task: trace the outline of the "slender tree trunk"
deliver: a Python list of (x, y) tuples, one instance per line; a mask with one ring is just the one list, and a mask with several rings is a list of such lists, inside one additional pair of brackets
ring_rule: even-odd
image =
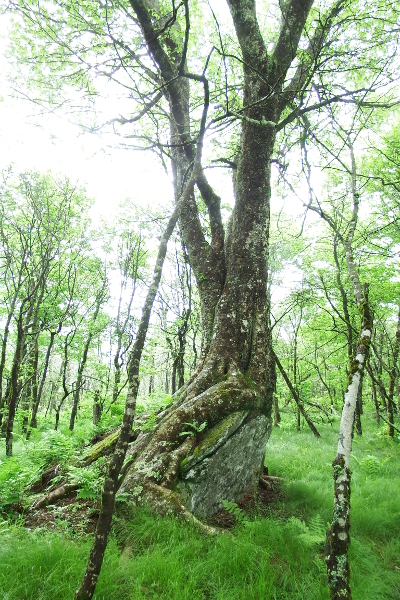
[(11, 320), (14, 313), (15, 307), (15, 299), (12, 304), (8, 313), (3, 335), (2, 342), (1, 350), (0, 367), (0, 428), (2, 424), (3, 414), (6, 407), (8, 396), (7, 391), (4, 397), (2, 392), (3, 376), (6, 359), (6, 353), (9, 331)]
[(362, 397), (363, 381), (363, 377), (361, 377), (359, 386), (358, 388), (356, 404), (355, 417), (356, 433), (361, 436), (362, 434), (361, 416), (362, 412)]
[(121, 378), (121, 367), (119, 361), (117, 360), (118, 361), (114, 361), (114, 377), (113, 394), (112, 403), (114, 403), (117, 401), (119, 393), (119, 389)]
[(334, 504), (332, 524), (327, 534), (326, 560), (330, 593), (332, 600), (351, 599), (349, 562), (347, 554), (350, 541), (349, 531), (350, 527), (350, 482), (351, 478), (350, 463), (353, 430), (358, 390), (362, 380), (364, 369), (368, 356), (372, 332), (372, 317), (368, 301), (368, 287), (365, 283), (363, 300), (359, 303), (362, 319), (361, 331), (355, 359), (350, 364), (350, 371), (349, 384), (345, 396), (345, 400), (341, 419), (337, 455), (333, 463), (334, 489)]
[(27, 440), (30, 436), (30, 431), (28, 431), (28, 424), (29, 416), (28, 412), (30, 407), (32, 407), (32, 412), (37, 403), (38, 391), (37, 379), (38, 377), (38, 360), (39, 356), (38, 339), (38, 334), (34, 336), (31, 360), (31, 365), (30, 370), (28, 374), (30, 378), (29, 384), (27, 390), (26, 399), (27, 397), (27, 403), (25, 408), (26, 412), (24, 415), (22, 430), (22, 433), (26, 433)]
[(389, 386), (388, 391), (387, 405), (388, 431), (389, 437), (394, 438), (394, 415), (395, 405), (393, 399), (394, 397), (395, 383), (398, 376), (397, 366), (400, 344), (400, 298), (399, 300), (399, 304), (397, 324), (394, 347), (393, 351), (392, 364), (392, 368), (390, 372)]
[(11, 376), (8, 380), (7, 386), (4, 398), (4, 402), (3, 417), (1, 424), (1, 437), (4, 438), (6, 437), (7, 428), (8, 420), (8, 402), (10, 397), (11, 383)]
[(383, 369), (383, 344), (384, 346), (383, 337), (382, 333), (380, 337), (380, 342), (378, 348), (377, 362), (376, 369), (378, 384), (378, 388), (380, 397), (385, 410), (387, 410), (387, 403), (385, 391), (385, 388), (382, 381)]
[(21, 306), (17, 324), (17, 336), (12, 368), (11, 375), (11, 381), (8, 404), (8, 414), (6, 436), (6, 456), (12, 456), (13, 434), (14, 421), (18, 396), (18, 382), (24, 336), (23, 323), (23, 307)]
[[(33, 404), (32, 413), (30, 424), (30, 428), (37, 428), (37, 414), (40, 403), (41, 398), (48, 370), (49, 363), (51, 351), (53, 346), (55, 337), (61, 330), (61, 322), (57, 332), (50, 332), (50, 339), (46, 354), (44, 366), (42, 375), (36, 399)], [(27, 440), (30, 435), (28, 430)]]
[(278, 427), (281, 420), (281, 418), (279, 410), (278, 399), (275, 393), (273, 396), (273, 402), (274, 422), (274, 427)]
[(73, 337), (75, 332), (69, 332), (66, 337), (64, 343), (64, 354), (62, 366), (62, 380), (63, 394), (56, 408), (55, 429), (57, 431), (59, 422), (61, 409), (65, 401), (72, 391), (68, 390), (67, 383), (68, 356), (69, 337), (71, 333)]
[(168, 352), (166, 361), (165, 378), (164, 390), (165, 394), (169, 394), (169, 352)]
[[(125, 458), (133, 423), (136, 406), (136, 401), (139, 385), (139, 368), (153, 304), (159, 285), (168, 242), (177, 221), (181, 205), (185, 199), (184, 194), (177, 206), (162, 237), (160, 244), (152, 281), (147, 294), (138, 331), (129, 362), (129, 385), (122, 425), (120, 430), (116, 448), (110, 460), (102, 494), (102, 505), (90, 554), (84, 577), (79, 588), (75, 594), (75, 600), (90, 600), (93, 595), (101, 568), (106, 547), (115, 503), (115, 497), (118, 487), (118, 479)], [(187, 184), (186, 194), (192, 192), (196, 170)]]
[(63, 374), (64, 370), (64, 363), (65, 359), (64, 357), (61, 363), (59, 374), (57, 378), (57, 380), (52, 382), (51, 388), (49, 396), (49, 400), (47, 406), (45, 416), (46, 418), (50, 409), (50, 414), (53, 407), (53, 401), (52, 403), (54, 393), (59, 381)]
[(379, 406), (377, 398), (376, 386), (374, 381), (375, 380), (371, 379), (372, 391), (373, 400), (375, 408), (376, 418), (377, 424), (379, 428), (380, 425), (380, 419)]
[[(69, 428), (72, 431), (74, 427), (78, 406), (83, 380), (83, 375), (87, 360), (89, 350), (91, 342), (94, 334), (90, 332), (87, 338), (84, 348), (83, 353), (78, 369), (78, 375), (76, 385), (71, 413)], [(101, 305), (104, 295), (104, 291), (105, 283), (102, 289), (98, 296), (95, 311), (93, 317), (92, 326), (93, 328), (95, 324), (100, 310)]]
[(177, 390), (176, 383), (177, 367), (178, 361), (178, 357), (175, 357), (175, 358), (172, 365), (171, 384), (171, 392), (173, 396), (175, 394)]
[(100, 401), (100, 395), (98, 391), (96, 391), (94, 395), (93, 410), (93, 425), (97, 425), (100, 420), (102, 411), (102, 405)]
[(154, 391), (154, 370), (155, 366), (154, 355), (152, 358), (151, 370), (149, 380), (149, 387), (148, 394), (151, 395)]
[(309, 418), (306, 412), (299, 396), (296, 390), (292, 384), (286, 372), (277, 356), (274, 351), (272, 351), (275, 362), (278, 367), (279, 371), (281, 372), (282, 376), (298, 407), (298, 411), (302, 414), (308, 425), (316, 437), (321, 437), (318, 431), (312, 422)]

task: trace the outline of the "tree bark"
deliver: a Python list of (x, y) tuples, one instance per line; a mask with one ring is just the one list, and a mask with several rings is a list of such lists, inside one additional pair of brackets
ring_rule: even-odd
[(86, 364), (89, 350), (93, 335), (92, 329), (96, 322), (104, 296), (105, 282), (102, 289), (98, 294), (96, 301), (95, 310), (91, 325), (91, 330), (88, 335), (78, 369), (78, 373), (70, 419), (69, 429), (72, 431), (74, 427), (82, 385), (83, 378), (83, 374)]
[(100, 401), (99, 393), (100, 392), (96, 391), (94, 396), (93, 409), (93, 425), (97, 425), (100, 420), (102, 411), (102, 405)]
[(275, 393), (273, 396), (273, 401), (274, 421), (274, 427), (278, 427), (281, 420), (281, 418), (279, 410), (278, 399)]
[[(45, 362), (43, 367), (43, 371), (38, 391), (36, 397), (35, 401), (33, 402), (32, 415), (31, 414), (30, 428), (37, 428), (37, 414), (43, 390), (44, 384), (46, 380), (47, 373), (49, 364), (50, 356), (54, 341), (55, 337), (61, 330), (61, 322), (57, 332), (50, 332), (50, 339), (48, 347), (46, 353)], [(28, 429), (27, 436), (29, 440), (30, 432)]]
[(18, 381), (24, 337), (23, 318), (24, 314), (23, 310), (23, 306), (21, 306), (17, 323), (17, 336), (12, 368), (11, 375), (11, 383), (9, 392), (8, 407), (8, 414), (6, 434), (6, 456), (12, 456), (13, 436), (13, 430), (18, 394)]
[(362, 426), (361, 422), (362, 406), (362, 401), (363, 379), (363, 375), (360, 380), (359, 388), (358, 388), (356, 404), (355, 415), (355, 421), (356, 431), (357, 435), (362, 435)]
[(116, 448), (110, 461), (102, 493), (102, 505), (90, 554), (85, 573), (79, 589), (75, 592), (75, 600), (90, 600), (93, 595), (101, 568), (106, 547), (115, 503), (115, 497), (118, 487), (118, 479), (127, 451), (135, 413), (137, 396), (139, 385), (139, 368), (153, 304), (160, 282), (168, 241), (176, 224), (181, 206), (188, 195), (192, 192), (196, 174), (199, 167), (195, 165), (192, 176), (182, 197), (169, 221), (160, 243), (152, 282), (149, 288), (143, 309), (138, 331), (129, 361), (129, 385), (122, 425), (119, 432)]
[(371, 377), (372, 392), (373, 400), (375, 408), (376, 419), (378, 427), (380, 426), (380, 419), (379, 406), (377, 398), (376, 386), (374, 381)]
[(389, 437), (394, 438), (394, 418), (395, 404), (393, 400), (394, 396), (395, 385), (398, 374), (397, 366), (400, 344), (400, 298), (399, 300), (399, 304), (397, 324), (394, 347), (392, 361), (393, 359), (392, 367), (390, 374), (387, 401), (387, 418), (389, 423), (388, 426), (388, 433)]
[(331, 526), (327, 533), (326, 559), (329, 585), (331, 598), (335, 600), (346, 599), (351, 600), (349, 561), (347, 554), (350, 541), (349, 531), (350, 527), (350, 482), (351, 478), (350, 463), (352, 436), (358, 391), (361, 384), (364, 369), (368, 356), (372, 332), (372, 315), (368, 301), (368, 285), (365, 284), (364, 289), (363, 300), (359, 303), (362, 319), (360, 338), (358, 342), (356, 356), (350, 365), (349, 384), (345, 396), (345, 400), (340, 425), (337, 455), (333, 463), (334, 491), (334, 501), (333, 518)]
[(28, 430), (29, 412), (30, 407), (34, 408), (37, 404), (38, 390), (38, 384), (37, 380), (38, 376), (38, 362), (39, 358), (38, 333), (34, 337), (31, 352), (30, 368), (28, 373), (29, 381), (26, 393), (26, 403), (22, 406), (25, 411), (22, 428), (22, 433), (26, 433), (27, 440), (31, 436)]
[[(181, 212), (180, 225), (200, 292), (204, 337), (202, 356), (194, 373), (177, 394), (174, 404), (161, 414), (152, 435), (140, 435), (129, 453), (133, 463), (125, 474), (121, 489), (134, 499), (138, 488), (154, 496), (156, 489), (180, 489), (190, 510), (201, 517), (206, 503), (208, 511), (217, 511), (222, 498), (236, 501), (253, 486), (261, 466), (269, 433), (275, 372), (268, 320), (267, 276), (271, 165), (278, 121), (283, 110), (294, 98), (310, 74), (310, 57), (313, 64), (325, 39), (333, 18), (344, 2), (337, 2), (316, 30), (307, 50), (304, 62), (300, 62), (290, 83), (282, 90), (287, 72), (296, 54), (299, 41), (313, 0), (298, 0), (286, 5), (276, 46), (270, 55), (259, 29), (254, 2), (246, 0), (228, 0), (241, 52), (244, 81), (243, 110), (241, 114), (241, 138), (234, 184), (235, 203), (226, 238), (218, 234), (218, 218), (214, 221), (209, 199), (217, 203), (201, 172), (196, 182), (209, 210), (212, 243), (207, 245), (197, 226), (198, 214), (192, 195)], [(178, 69), (156, 34), (147, 0), (130, 0), (149, 50), (168, 91), (174, 144), (173, 171), (179, 186), (184, 169), (178, 165), (190, 163), (191, 152), (188, 142), (189, 125), (186, 112), (188, 89), (184, 81), (185, 63), (183, 57)], [(224, 455), (223, 449), (237, 440), (231, 463), (237, 470), (227, 485), (222, 468), (214, 478), (218, 483), (214, 488), (206, 473), (211, 471), (210, 461), (203, 463), (209, 447), (213, 447), (213, 458)], [(254, 436), (253, 453), (244, 465), (239, 446), (245, 447), (250, 435)], [(224, 260), (219, 261), (213, 252), (218, 245), (224, 248)], [(201, 471), (200, 463), (204, 465), (204, 479), (191, 480), (192, 473)], [(201, 481), (208, 481), (211, 489), (201, 488), (205, 496), (200, 500)], [(207, 504), (212, 492), (215, 501)], [(244, 485), (234, 487), (240, 478)], [(218, 439), (218, 450), (211, 442)], [(183, 3), (188, 17), (188, 2)], [(211, 317), (207, 320), (206, 303)], [(188, 439), (192, 446), (188, 453)]]

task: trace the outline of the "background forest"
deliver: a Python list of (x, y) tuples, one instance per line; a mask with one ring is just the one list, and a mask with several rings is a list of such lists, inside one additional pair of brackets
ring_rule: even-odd
[[(398, 363), (400, 344), (400, 142), (398, 33), (400, 8), (395, 1), (277, 2), (239, 0), (164, 2), (145, 0), (85, 3), (19, 0), (1, 3), (7, 41), (8, 83), (15, 99), (29, 100), (36, 124), (51, 112), (105, 146), (124, 148), (133, 164), (128, 180), (133, 189), (146, 164), (152, 178), (162, 178), (160, 202), (149, 200), (145, 184), (129, 198), (114, 196), (102, 217), (86, 187), (66, 172), (29, 170), (3, 159), (0, 186), (0, 530), (0, 598), (71, 598), (79, 587), (94, 539), (86, 574), (95, 563), (95, 544), (106, 530), (98, 584), (88, 593), (82, 584), (75, 598), (303, 599), (324, 598), (395, 599), (400, 595), (400, 385)], [(218, 511), (211, 516), (174, 496), (198, 452), (246, 409), (246, 419), (271, 418), (263, 471), (253, 476), (247, 494), (221, 492)], [(350, 470), (339, 462), (331, 469), (337, 446), (351, 445), (351, 544), (349, 550)], [(107, 507), (106, 492), (113, 498), (107, 525), (98, 531)], [(338, 501), (339, 487), (347, 476), (348, 500)], [(166, 492), (154, 513), (153, 497), (156, 489)], [(163, 428), (173, 418), (176, 431), (168, 437)], [(140, 459), (154, 470), (138, 475)], [(354, 412), (346, 418), (354, 390)], [(232, 466), (243, 460), (232, 451)], [(235, 400), (225, 411), (225, 395)], [(349, 552), (351, 593), (346, 563)]]

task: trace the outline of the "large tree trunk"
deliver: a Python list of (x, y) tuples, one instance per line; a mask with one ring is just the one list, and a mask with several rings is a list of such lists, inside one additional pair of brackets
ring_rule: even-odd
[[(222, 271), (213, 276), (216, 282), (224, 281), (222, 294), (219, 289), (219, 283), (215, 283), (213, 297), (218, 299), (210, 335), (208, 331), (209, 321), (205, 322), (207, 299), (202, 304), (202, 316), (206, 339), (211, 338), (209, 346), (203, 341), (203, 359), (192, 377), (180, 391), (177, 399), (161, 418), (154, 432), (141, 434), (130, 453), (135, 460), (126, 474), (120, 492), (129, 492), (133, 497), (137, 490), (148, 489), (154, 497), (154, 484), (159, 488), (179, 489), (191, 511), (204, 518), (221, 509), (223, 499), (236, 501), (253, 489), (263, 464), (266, 443), (270, 434), (272, 398), (275, 382), (275, 374), (268, 327), (267, 281), (268, 234), (270, 199), (270, 167), (275, 138), (275, 129), (252, 124), (252, 118), (259, 122), (266, 113), (266, 107), (255, 106), (249, 111), (249, 121), (243, 121), (241, 155), (237, 169), (235, 185), (235, 203), (226, 244), (226, 274)], [(257, 81), (249, 82), (247, 103), (251, 105), (253, 92), (257, 98), (266, 96), (268, 91)], [(209, 296), (200, 290), (200, 297), (209, 298), (210, 310), (214, 305)], [(266, 118), (277, 119), (278, 115), (272, 111)], [(207, 279), (208, 291), (213, 287)], [(219, 268), (214, 263), (214, 275)], [(184, 240), (186, 228), (182, 226)]]
[[(194, 163), (190, 183), (180, 201), (180, 226), (190, 262), (197, 280), (201, 302), (203, 337), (201, 361), (191, 378), (179, 391), (173, 405), (160, 414), (154, 431), (142, 432), (128, 452), (130, 459), (124, 470), (120, 493), (128, 493), (133, 500), (146, 499), (187, 514), (181, 503), (181, 498), (193, 512), (203, 517), (210, 515), (220, 508), (222, 499), (238, 500), (253, 486), (263, 465), (265, 446), (270, 431), (272, 398), (275, 385), (275, 371), (268, 324), (267, 273), (271, 164), (278, 118), (308, 79), (311, 67), (329, 30), (329, 20), (318, 26), (309, 47), (287, 87), (283, 89), (287, 72), (296, 54), (298, 44), (313, 0), (296, 0), (285, 4), (278, 40), (270, 56), (259, 29), (254, 0), (228, 0), (243, 58), (244, 86), (241, 145), (235, 183), (235, 205), (229, 226), (228, 239), (224, 240), (219, 201), (206, 180), (200, 164), (206, 112), (202, 117), (195, 159), (188, 112), (189, 100), (189, 79), (203, 83), (205, 106), (210, 102), (206, 74), (194, 75), (186, 71), (186, 54), (190, 29), (189, 2), (184, 0), (186, 29), (183, 49), (179, 50), (176, 31), (162, 42), (164, 19), (157, 23), (158, 0), (129, 0), (149, 51), (163, 81), (163, 92), (169, 103), (172, 139), (171, 150), (176, 196), (182, 192), (190, 167)], [(150, 299), (151, 284), (129, 365), (129, 387), (123, 423), (106, 478), (102, 498), (102, 507), (88, 564), (82, 584), (74, 597), (84, 600), (92, 597), (104, 552), (113, 510), (118, 477), (124, 460), (135, 408), (141, 354), (155, 291)], [(201, 227), (192, 184), (197, 186), (207, 206), (212, 242), (205, 241)], [(339, 0), (329, 16), (336, 15), (343, 0)]]
[[(141, 434), (129, 452), (133, 461), (126, 473), (120, 491), (145, 498), (165, 497), (166, 488), (180, 491), (188, 508), (201, 517), (209, 516), (221, 508), (223, 499), (237, 501), (253, 487), (261, 469), (271, 426), (270, 419), (275, 378), (275, 371), (268, 326), (267, 274), (271, 165), (278, 121), (282, 112), (305, 82), (310, 66), (302, 62), (287, 88), (282, 92), (285, 76), (293, 60), (313, 0), (288, 3), (275, 48), (270, 56), (258, 26), (254, 2), (243, 0), (227, 0), (243, 56), (244, 91), (241, 140), (235, 177), (235, 204), (225, 240), (220, 213), (220, 201), (201, 172), (195, 181), (208, 209), (211, 243), (204, 239), (194, 195), (190, 196), (180, 213), (180, 227), (200, 294), (203, 336), (202, 353), (194, 374), (178, 393), (174, 404), (161, 415), (154, 431)], [(171, 113), (172, 162), (176, 197), (180, 192), (193, 157), (193, 147), (190, 141), (189, 100), (189, 81), (184, 77), (176, 78), (176, 72), (183, 74), (186, 62), (170, 38), (166, 49), (155, 32), (152, 19), (159, 3), (148, 0), (130, 0), (149, 50), (164, 80)], [(312, 58), (318, 52), (327, 31), (318, 30), (307, 51)]]
[[(236, 251), (228, 254), (227, 274), (224, 289), (217, 306), (212, 341), (201, 367), (181, 390), (173, 406), (163, 414), (154, 432), (142, 434), (132, 448), (131, 456), (136, 459), (126, 475), (120, 491), (135, 495), (135, 490), (147, 487), (154, 492), (154, 486), (173, 489), (178, 486), (192, 512), (202, 517), (208, 516), (219, 510), (223, 499), (236, 501), (252, 488), (262, 468), (266, 444), (270, 431), (270, 417), (275, 379), (274, 362), (271, 354), (266, 293), (270, 163), (267, 157), (273, 146), (272, 135), (249, 125), (245, 129), (243, 151), (236, 181), (236, 205), (232, 218), (229, 246)], [(259, 160), (251, 157), (247, 145), (257, 144)], [(259, 181), (258, 187), (249, 185), (251, 179)]]

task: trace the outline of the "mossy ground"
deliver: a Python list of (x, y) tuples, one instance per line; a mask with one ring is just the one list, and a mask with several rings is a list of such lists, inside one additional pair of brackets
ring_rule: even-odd
[[(332, 514), (333, 499), (332, 461), (336, 454), (338, 426), (319, 425), (322, 437), (318, 441), (309, 430), (295, 431), (294, 417), (284, 413), (282, 427), (273, 430), (266, 455), (269, 474), (283, 477), (282, 494), (272, 506), (249, 517), (244, 515), (232, 534), (209, 538), (172, 517), (156, 518), (144, 509), (138, 510), (130, 520), (116, 519), (95, 596), (97, 600), (105, 599), (124, 600), (147, 598), (175, 600), (219, 600), (260, 599), (328, 600), (324, 555), (324, 529)], [(354, 438), (352, 468), (351, 559), (353, 600), (393, 600), (400, 597), (400, 443), (387, 439), (384, 426), (379, 431), (371, 413), (363, 417), (364, 436)], [(21, 517), (17, 522), (0, 521), (0, 599), (15, 600), (71, 599), (82, 578), (92, 538), (66, 523), (59, 532), (44, 527), (27, 529)], [(21, 471), (24, 453), (21, 447), (11, 464), (0, 454), (0, 494), (6, 479)], [(30, 448), (41, 443), (38, 431)], [(70, 438), (66, 437), (62, 443), (69, 448)]]

